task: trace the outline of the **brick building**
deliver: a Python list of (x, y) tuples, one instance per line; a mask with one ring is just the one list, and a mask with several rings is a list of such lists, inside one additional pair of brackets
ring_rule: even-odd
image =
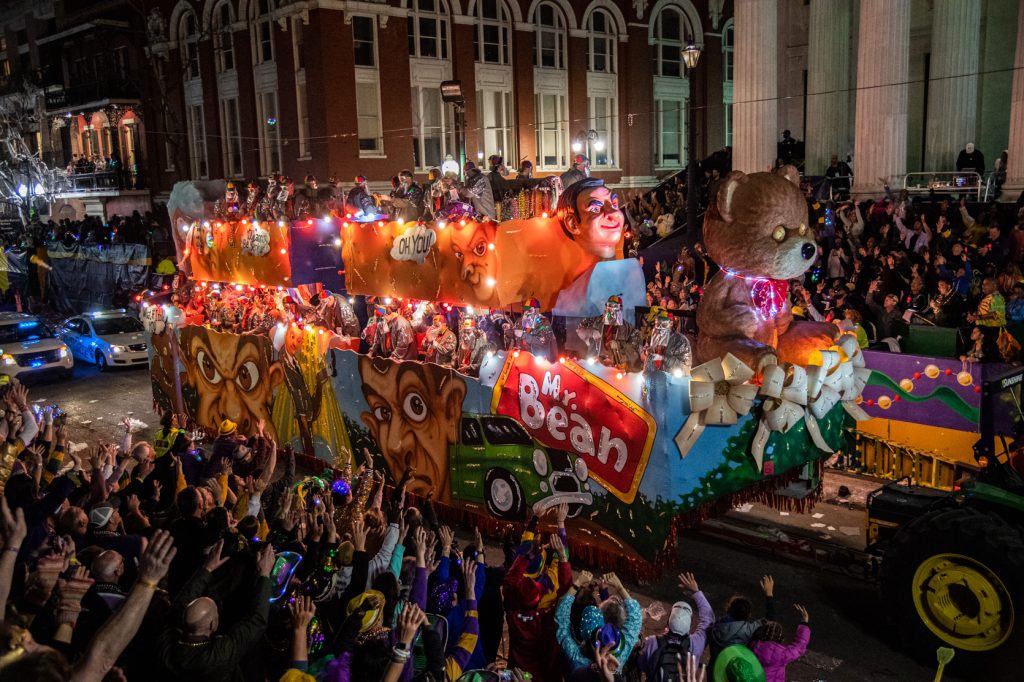
[(689, 39), (704, 49), (693, 80), (697, 155), (702, 157), (735, 141), (735, 164), (747, 172), (770, 165), (782, 129), (806, 141), (808, 174), (821, 174), (830, 155), (853, 156), (861, 190), (875, 193), (878, 175), (899, 179), (908, 171), (951, 169), (957, 151), (974, 140), (992, 163), (1002, 149), (1010, 149), (1008, 186), (1024, 185), (1024, 79), (1013, 69), (1024, 62), (1024, 6), (1013, 0), (504, 0), (8, 0), (0, 10), (0, 95), (27, 79), (42, 87), (46, 121), (38, 136), (39, 153), (59, 166), (78, 156), (116, 156), (122, 167), (118, 177), (76, 178), (74, 192), (113, 201), (164, 196), (180, 178), (251, 178), (281, 171), (300, 182), (307, 173), (349, 181), (357, 172), (382, 185), (404, 167), (422, 174), (457, 152), (452, 107), (441, 102), (439, 83), (458, 78), (466, 95), (466, 156), (482, 161), (497, 152), (511, 168), (528, 158), (540, 174), (565, 170), (577, 148), (591, 157), (593, 172), (622, 187), (645, 187), (685, 165), (690, 87), (679, 52)]
[[(456, 152), (453, 108), (441, 102), (439, 84), (446, 79), (460, 79), (466, 97), (466, 152), (470, 160), (500, 153), (511, 168), (529, 158), (540, 174), (565, 171), (576, 150), (591, 157), (594, 172), (621, 186), (646, 186), (685, 164), (687, 80), (678, 50), (690, 39), (706, 48), (696, 79), (700, 103), (713, 105), (699, 111), (701, 151), (725, 144), (721, 76), (723, 67), (721, 2), (594, 0), (310, 0), (163, 0), (155, 2), (56, 0), (51, 17), (38, 10), (25, 21), (31, 66), (53, 64), (42, 83), (62, 96), (48, 95), (48, 112), (58, 126), (44, 132), (43, 146), (61, 163), (76, 155), (125, 156), (125, 166), (139, 165), (138, 181), (159, 196), (181, 178), (250, 178), (279, 170), (300, 181), (307, 173), (349, 181), (357, 172), (383, 183), (404, 167), (423, 173)], [(110, 96), (92, 100), (80, 90), (83, 79)], [(96, 63), (82, 58), (92, 49)], [(720, 10), (710, 17), (708, 4)]]

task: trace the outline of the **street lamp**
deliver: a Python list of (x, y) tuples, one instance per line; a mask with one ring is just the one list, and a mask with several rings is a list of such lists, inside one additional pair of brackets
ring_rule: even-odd
[(588, 145), (592, 146), (595, 151), (602, 151), (604, 148), (604, 144), (596, 130), (592, 129), (580, 131), (574, 136), (572, 144), (572, 151), (577, 154), (583, 152)]
[(23, 183), (18, 185), (17, 191), (18, 195), (23, 199), (27, 198), (28, 192), (28, 187)]
[(693, 241), (699, 241), (700, 235), (697, 226), (697, 210), (696, 143), (696, 128), (694, 99), (695, 95), (695, 71), (700, 59), (702, 50), (690, 39), (686, 46), (679, 51), (687, 70), (688, 86), (688, 119), (687, 124), (688, 150), (686, 210), (688, 238)]

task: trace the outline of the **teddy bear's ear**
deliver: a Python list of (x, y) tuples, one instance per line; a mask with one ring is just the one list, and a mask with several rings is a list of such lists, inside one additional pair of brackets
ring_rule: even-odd
[(735, 197), (735, 193), (739, 186), (748, 180), (747, 176), (741, 171), (732, 171), (725, 177), (717, 194), (717, 203), (718, 213), (725, 222), (732, 222), (733, 218), (733, 202)]
[(800, 175), (798, 170), (795, 166), (788, 164), (780, 167), (774, 170), (774, 174), (784, 177), (798, 187), (800, 184)]

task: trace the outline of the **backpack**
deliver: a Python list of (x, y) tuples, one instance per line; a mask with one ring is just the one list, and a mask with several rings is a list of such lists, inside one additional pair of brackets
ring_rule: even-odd
[(658, 647), (654, 656), (654, 663), (650, 682), (684, 682), (680, 677), (680, 663), (685, 668), (687, 655), (690, 651), (690, 640), (689, 635), (680, 635), (669, 632), (665, 634), (657, 636)]

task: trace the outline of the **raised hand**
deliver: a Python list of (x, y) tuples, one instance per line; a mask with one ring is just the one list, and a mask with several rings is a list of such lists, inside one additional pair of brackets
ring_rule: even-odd
[(592, 582), (593, 580), (593, 575), (590, 571), (582, 570), (577, 575), (574, 581), (574, 585), (576, 585), (578, 589)]
[(801, 621), (804, 625), (809, 624), (809, 615), (807, 609), (803, 606), (799, 604), (794, 604), (794, 608), (797, 610), (801, 617)]
[(355, 519), (352, 524), (352, 538), (353, 546), (355, 551), (365, 551), (366, 548), (367, 530), (365, 523), (361, 516)]
[(427, 620), (426, 614), (422, 611), (416, 603), (408, 601), (398, 619), (398, 635), (399, 641), (405, 644), (407, 649), (412, 644), (418, 630)]
[(770, 575), (764, 575), (760, 581), (761, 587), (766, 597), (772, 597), (774, 588), (774, 578)]
[(212, 573), (221, 566), (228, 561), (229, 557), (222, 556), (224, 544), (224, 540), (221, 538), (211, 547), (204, 563), (204, 569), (208, 572)]
[(449, 555), (454, 539), (454, 532), (449, 526), (441, 526), (438, 531), (440, 537), (441, 547), (441, 557)]
[(143, 549), (138, 561), (138, 571), (139, 581), (153, 585), (159, 582), (168, 572), (171, 561), (176, 553), (170, 533), (163, 530), (157, 530), (149, 541), (143, 540)]
[(292, 618), (293, 626), (295, 630), (305, 633), (307, 628), (315, 613), (315, 606), (311, 596), (297, 596), (292, 604), (289, 605), (289, 611)]
[(18, 550), (27, 534), (27, 526), (22, 508), (18, 507), (12, 515), (12, 513), (5, 498), (0, 498), (0, 533), (2, 533), (5, 548), (13, 550)]
[(612, 652), (614, 645), (609, 644), (602, 647), (598, 647), (595, 652), (595, 662), (604, 682), (614, 682), (615, 674), (619, 667), (619, 663)]
[(472, 559), (467, 559), (463, 565), (463, 570), (465, 581), (466, 598), (475, 598), (476, 593), (475, 591), (478, 562)]
[(568, 560), (568, 552), (560, 536), (556, 533), (550, 535), (550, 547), (557, 555), (560, 560)]
[(259, 575), (263, 577), (269, 577), (276, 560), (275, 552), (271, 544), (265, 544), (259, 551), (257, 555), (257, 563)]
[(678, 578), (680, 587), (685, 590), (695, 592), (699, 591), (698, 584), (692, 572), (686, 572), (679, 574)]

